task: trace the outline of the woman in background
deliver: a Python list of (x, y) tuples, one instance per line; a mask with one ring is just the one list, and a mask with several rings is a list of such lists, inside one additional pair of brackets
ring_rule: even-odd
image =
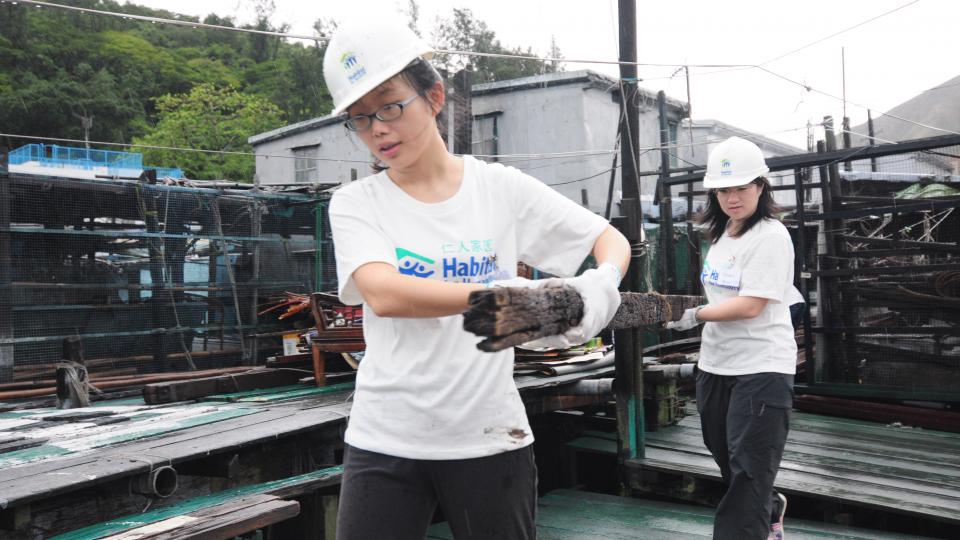
[(765, 174), (769, 171), (759, 146), (734, 136), (719, 144), (710, 154), (703, 184), (708, 191), (708, 202), (699, 222), (707, 226), (712, 244), (703, 264), (701, 279), (709, 304), (687, 310), (679, 321), (666, 324), (667, 329), (688, 330), (704, 323), (695, 392), (704, 442), (719, 467), (728, 489), (717, 507), (714, 525), (715, 540), (782, 539), (786, 498), (772, 489), (788, 434), (797, 349), (789, 306), (803, 300), (793, 285), (795, 252), (787, 229), (774, 216), (776, 209)]

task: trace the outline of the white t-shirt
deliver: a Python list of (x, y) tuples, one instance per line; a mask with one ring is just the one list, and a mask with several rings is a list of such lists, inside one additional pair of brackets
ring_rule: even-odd
[(701, 273), (701, 279), (709, 304), (716, 304), (737, 296), (747, 296), (765, 298), (769, 300), (762, 312), (755, 318), (725, 322), (707, 322), (703, 329), (698, 369), (720, 375), (739, 375), (769, 372), (795, 374), (797, 349), (789, 309), (790, 305), (804, 300), (793, 285), (794, 271), (794, 253), (792, 241), (786, 228), (778, 220), (764, 219), (738, 238), (731, 237), (726, 233), (709, 249)]
[[(573, 275), (607, 225), (607, 221), (570, 201), (541, 182), (517, 170), (464, 157), (464, 177), (458, 193), (441, 203), (421, 203), (402, 190), (383, 172), (346, 185), (334, 194), (330, 207), (341, 301), (353, 305), (364, 301), (351, 277), (354, 271), (367, 262), (386, 262), (404, 274), (441, 281), (479, 283), (515, 276), (518, 260), (556, 275)], [(352, 410), (344, 441), (361, 449), (411, 459), (462, 459), (491, 455), (524, 447), (534, 442), (526, 413), (513, 379), (513, 349), (487, 354), (476, 349), (480, 338), (462, 329), (462, 315), (434, 318), (381, 318), (364, 304), (366, 354), (358, 370)]]

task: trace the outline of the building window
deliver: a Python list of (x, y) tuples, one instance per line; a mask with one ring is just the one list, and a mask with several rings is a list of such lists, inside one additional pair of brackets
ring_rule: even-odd
[(291, 148), (294, 158), (295, 176), (294, 181), (297, 183), (317, 183), (319, 179), (317, 165), (318, 151), (320, 144)]
[[(499, 154), (498, 135), (498, 118), (502, 111), (493, 112), (474, 116), (472, 126), (472, 154), (478, 155), (495, 156)], [(497, 160), (494, 156), (491, 160), (495, 161)]]

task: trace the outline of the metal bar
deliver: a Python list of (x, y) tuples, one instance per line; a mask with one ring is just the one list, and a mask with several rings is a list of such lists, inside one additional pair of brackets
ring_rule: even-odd
[(0, 232), (27, 234), (75, 235), (86, 236), (97, 236), (111, 238), (136, 238), (159, 239), (205, 239), (215, 241), (220, 240), (224, 241), (243, 242), (281, 242), (282, 238), (265, 237), (231, 236), (183, 234), (178, 234), (155, 232), (107, 230), (61, 229), (49, 229), (41, 227), (32, 227), (20, 226), (16, 227), (6, 226), (0, 226)]
[[(163, 285), (147, 284), (131, 284), (113, 283), (93, 284), (71, 283), (14, 282), (13, 282), (6, 285), (0, 286), (0, 290), (14, 288), (32, 288), (77, 289), (127, 289), (136, 291), (151, 290), (159, 290)], [(207, 282), (185, 282), (169, 288), (173, 290), (192, 291), (215, 291), (232, 290), (234, 286), (210, 287)], [(302, 286), (300, 281), (270, 281), (269, 285), (277, 289), (288, 286)], [(236, 283), (235, 287), (264, 286), (264, 282), (256, 283), (248, 282)]]
[[(12, 267), (11, 236), (8, 231), (10, 223), (10, 178), (7, 172), (8, 164), (8, 152), (6, 147), (0, 147), (0, 287), (8, 287), (12, 279)], [(9, 339), (14, 337), (11, 294), (0, 294), (0, 340)], [(15, 361), (14, 350), (13, 346), (0, 346), (0, 382), (12, 381)]]
[(846, 326), (832, 327), (827, 327), (817, 326), (810, 329), (814, 332), (824, 334), (844, 333), (849, 334), (905, 335), (960, 335), (960, 327), (931, 327), (927, 326), (921, 327), (885, 326), (866, 326), (850, 327)]
[(889, 267), (849, 268), (811, 271), (812, 276), (829, 277), (854, 276), (871, 276), (891, 274), (916, 273), (929, 273), (945, 271), (960, 270), (960, 263), (947, 263), (943, 264), (931, 264), (909, 265)]
[(954, 392), (913, 391), (900, 388), (893, 388), (870, 385), (834, 383), (818, 383), (814, 385), (797, 383), (795, 387), (796, 394), (830, 395), (847, 398), (854, 397), (867, 397), (885, 399), (907, 399), (948, 402), (960, 400), (960, 393)]
[(908, 247), (920, 247), (930, 251), (942, 251), (950, 253), (960, 253), (960, 245), (935, 242), (925, 242), (883, 238), (873, 238), (854, 235), (840, 235), (844, 240), (868, 244), (907, 248)]
[(960, 200), (955, 199), (951, 200), (924, 200), (920, 201), (912, 200), (909, 202), (897, 205), (867, 208), (842, 209), (809, 215), (809, 219), (814, 220), (835, 220), (859, 217), (863, 217), (880, 214), (923, 211), (934, 211), (956, 207), (960, 207)]
[[(198, 327), (160, 328), (149, 330), (118, 332), (90, 333), (80, 334), (81, 338), (88, 339), (117, 337), (134, 336), (142, 336), (165, 335), (187, 332), (205, 332), (220, 331), (219, 326), (202, 326)], [(11, 344), (38, 343), (50, 341), (61, 341), (69, 337), (78, 335), (75, 333), (65, 335), (47, 336), (38, 336), (14, 338), (0, 339), (0, 345)], [(253, 325), (236, 326), (237, 330), (245, 330), (257, 327)]]
[[(768, 158), (766, 161), (772, 172), (793, 169), (799, 166), (808, 167), (825, 165), (842, 161), (848, 158), (860, 160), (919, 151), (950, 146), (960, 145), (960, 135), (945, 135), (901, 142), (844, 149), (821, 153), (808, 153)], [(672, 185), (701, 180), (705, 170), (701, 167), (698, 172), (685, 174), (671, 177), (668, 183)]]

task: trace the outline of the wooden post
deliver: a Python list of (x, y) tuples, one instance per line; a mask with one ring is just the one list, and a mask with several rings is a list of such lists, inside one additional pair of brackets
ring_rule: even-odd
[[(252, 270), (251, 275), (252, 286), (250, 310), (250, 323), (255, 329), (258, 323), (258, 303), (260, 272), (260, 241), (252, 241), (250, 245)], [(262, 210), (261, 203), (256, 196), (257, 189), (252, 199), (251, 236), (258, 239), (261, 235), (262, 223)], [(250, 347), (246, 350), (249, 354), (244, 357), (244, 365), (258, 365), (258, 339), (254, 330), (251, 336)]]
[(672, 201), (671, 188), (666, 182), (670, 176), (670, 153), (668, 149), (670, 142), (665, 93), (660, 90), (657, 96), (659, 127), (661, 166), (657, 185), (660, 211), (660, 248), (659, 252), (660, 262), (660, 273), (661, 293), (666, 294), (673, 294), (676, 285), (674, 255)]
[[(621, 179), (623, 219), (615, 220), (615, 224), (631, 244), (631, 259), (628, 271), (621, 284), (620, 291), (640, 291), (640, 256), (644, 248), (642, 228), (642, 209), (640, 204), (638, 151), (639, 147), (639, 111), (637, 102), (638, 82), (636, 27), (636, 0), (618, 0), (619, 28), (619, 60), (628, 63), (620, 64), (621, 92), (621, 102), (625, 113), (621, 117), (620, 136), (626, 136), (625, 142), (621, 143)], [(637, 329), (614, 330), (613, 336), (615, 348), (615, 369), (618, 382), (614, 387), (618, 430), (618, 460), (621, 464), (628, 459), (643, 457), (645, 429), (643, 410), (643, 393), (640, 338)], [(626, 468), (621, 467), (623, 491), (628, 492), (630, 484)]]
[[(842, 120), (842, 138), (845, 150), (851, 148), (851, 144), (850, 121), (849, 117), (844, 116)], [(852, 171), (852, 161), (846, 160), (844, 163), (844, 171)]]
[[(166, 302), (164, 268), (161, 251), (163, 244), (161, 239), (151, 236), (148, 240), (149, 270), (152, 286), (150, 301), (152, 324), (152, 329), (169, 328), (168, 319), (164, 311), (162, 302)], [(141, 192), (143, 199), (145, 230), (152, 235), (158, 233), (158, 214), (154, 188), (156, 184), (156, 170), (148, 169), (141, 174), (140, 180), (145, 181), (149, 188), (143, 189), (141, 184)], [(166, 341), (164, 333), (156, 333), (151, 338), (153, 349), (153, 370), (164, 371), (172, 370), (172, 366), (167, 365), (168, 360), (166, 356)]]
[(800, 251), (795, 257), (795, 272), (796, 280), (799, 284), (799, 289), (806, 304), (803, 315), (804, 341), (804, 348), (806, 367), (807, 384), (811, 384), (816, 379), (816, 363), (813, 356), (813, 346), (810, 319), (809, 294), (808, 280), (809, 276), (809, 267), (807, 259), (807, 249), (808, 241), (806, 235), (806, 221), (804, 201), (805, 197), (803, 185), (807, 182), (809, 169), (805, 168), (794, 168), (795, 187), (797, 231), (797, 243)]
[[(871, 147), (876, 144), (874, 126), (871, 109), (870, 111), (869, 108), (867, 112), (868, 116), (868, 133), (869, 139), (868, 143)], [(877, 172), (877, 157), (871, 157), (870, 159), (872, 172)]]
[(11, 224), (10, 203), (10, 182), (8, 170), (8, 149), (0, 146), (0, 382), (12, 382), (14, 373), (14, 345), (9, 341), (14, 338), (12, 308), (12, 269), (11, 246), (12, 241), (10, 229)]
[(77, 408), (89, 406), (89, 389), (86, 383), (88, 378), (84, 362), (83, 342), (80, 336), (71, 336), (63, 340), (62, 360), (74, 365), (59, 365), (55, 374), (56, 384), (57, 406), (62, 409)]

